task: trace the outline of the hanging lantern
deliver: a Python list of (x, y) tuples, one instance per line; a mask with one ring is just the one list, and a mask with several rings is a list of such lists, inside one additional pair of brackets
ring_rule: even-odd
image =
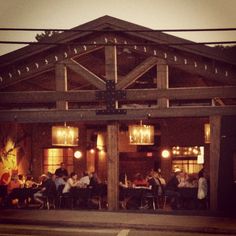
[(154, 126), (148, 125), (143, 125), (141, 121), (140, 124), (141, 125), (130, 125), (129, 128), (129, 141), (131, 145), (153, 145), (154, 143)]
[(77, 127), (66, 126), (66, 124), (63, 126), (53, 126), (52, 129), (52, 145), (59, 146), (77, 146), (78, 144), (78, 133), (79, 131)]
[(204, 137), (205, 143), (210, 143), (210, 125), (211, 124), (207, 123), (205, 124), (204, 125)]

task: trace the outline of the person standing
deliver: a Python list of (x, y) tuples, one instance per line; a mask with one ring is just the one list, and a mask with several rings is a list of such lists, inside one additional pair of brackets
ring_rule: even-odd
[(68, 177), (68, 172), (66, 168), (65, 169), (65, 164), (66, 163), (62, 162), (61, 161), (60, 168), (56, 169), (55, 173), (56, 177), (62, 176), (63, 178), (67, 179)]
[(198, 195), (197, 195), (199, 203), (199, 208), (202, 209), (206, 209), (207, 205), (208, 186), (206, 177), (205, 176), (205, 171), (203, 170), (201, 170), (198, 175), (199, 178), (198, 183)]

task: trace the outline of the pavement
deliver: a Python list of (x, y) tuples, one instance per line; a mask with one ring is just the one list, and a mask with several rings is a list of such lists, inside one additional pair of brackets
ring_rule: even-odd
[(0, 224), (19, 224), (40, 225), (66, 227), (107, 228), (147, 230), (153, 231), (156, 230), (164, 231), (185, 232), (206, 233), (219, 234), (236, 235), (236, 218), (221, 217), (205, 215), (205, 216), (188, 215), (166, 214), (155, 212), (152, 213), (120, 211), (119, 212), (99, 211), (73, 210), (40, 210), (36, 209), (32, 210), (14, 209), (1, 209), (0, 214)]

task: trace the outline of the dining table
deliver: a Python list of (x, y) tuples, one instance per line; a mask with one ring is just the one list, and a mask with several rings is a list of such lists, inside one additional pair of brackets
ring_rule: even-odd
[(198, 188), (196, 187), (180, 187), (182, 188), (178, 188), (178, 193), (179, 191), (180, 197), (181, 207), (185, 209), (192, 209), (197, 207), (197, 198)]
[(144, 202), (145, 198), (148, 194), (152, 194), (152, 192), (151, 188), (142, 186), (140, 186), (135, 187), (120, 187), (120, 199), (123, 203), (124, 201), (123, 208), (127, 209), (131, 208), (132, 209), (142, 209), (144, 205)]

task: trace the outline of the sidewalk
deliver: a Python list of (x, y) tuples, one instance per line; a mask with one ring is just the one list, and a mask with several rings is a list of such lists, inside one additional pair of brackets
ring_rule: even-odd
[(155, 213), (153, 214), (141, 213), (119, 212), (95, 211), (63, 210), (12, 210), (1, 210), (0, 215), (0, 223), (24, 224), (41, 225), (48, 225), (68, 227), (79, 227), (114, 228), (134, 229), (153, 230), (176, 231), (183, 232), (222, 233), (236, 235), (236, 219), (219, 217), (205, 216), (201, 216), (167, 215)]

